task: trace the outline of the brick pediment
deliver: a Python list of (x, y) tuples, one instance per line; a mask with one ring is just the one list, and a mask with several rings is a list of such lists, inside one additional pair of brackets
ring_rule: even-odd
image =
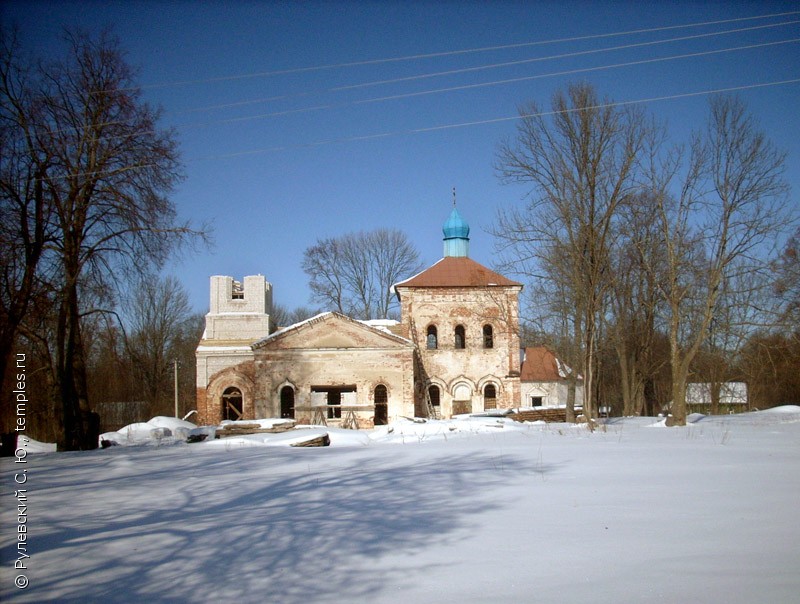
[(312, 349), (398, 349), (413, 348), (413, 343), (386, 330), (370, 326), (335, 312), (327, 312), (281, 330), (253, 344), (253, 350)]

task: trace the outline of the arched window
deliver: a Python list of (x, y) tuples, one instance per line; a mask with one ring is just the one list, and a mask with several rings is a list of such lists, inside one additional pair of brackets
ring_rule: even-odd
[(454, 345), (456, 349), (465, 349), (465, 329), (463, 325), (457, 325), (455, 328), (455, 341)]
[(487, 384), (484, 389), (484, 409), (497, 409), (496, 396), (496, 387), (492, 384)]
[(435, 325), (430, 325), (427, 329), (427, 349), (434, 350), (438, 348), (438, 336), (437, 329)]
[(280, 392), (280, 402), (281, 406), (280, 415), (281, 418), (295, 418), (295, 413), (294, 404), (295, 394), (294, 389), (290, 386), (287, 385), (282, 388)]
[(491, 325), (488, 324), (483, 326), (483, 347), (487, 349), (493, 348), (493, 329)]
[(236, 421), (242, 418), (243, 414), (243, 399), (241, 391), (235, 387), (229, 387), (222, 393), (222, 411), (223, 419)]
[(386, 386), (382, 385), (377, 385), (374, 391), (375, 412), (374, 417), (374, 425), (386, 425), (388, 422), (388, 394)]

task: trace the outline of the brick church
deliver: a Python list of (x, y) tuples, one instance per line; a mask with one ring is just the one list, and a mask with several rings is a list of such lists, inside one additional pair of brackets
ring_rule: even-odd
[(522, 286), (469, 258), (469, 227), (454, 207), (443, 227), (444, 257), (424, 271), (393, 286), (401, 308), (401, 320), (358, 321), (332, 311), (278, 330), (271, 321), (272, 287), (263, 276), (248, 276), (240, 283), (227, 276), (211, 276), (210, 307), (203, 336), (197, 348), (197, 403), (200, 422), (213, 424), (225, 419), (293, 418), (299, 422), (367, 429), (403, 417), (445, 417), (491, 409), (519, 407), (522, 395), (520, 378), (521, 356), (519, 337), (519, 297)]

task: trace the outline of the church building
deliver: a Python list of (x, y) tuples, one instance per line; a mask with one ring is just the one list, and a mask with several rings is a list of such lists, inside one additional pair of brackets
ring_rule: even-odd
[(445, 417), (521, 405), (519, 326), (519, 295), (523, 287), (469, 258), (469, 227), (454, 207), (444, 226), (444, 257), (424, 271), (393, 286), (401, 308), (401, 320), (358, 321), (332, 311), (277, 330), (271, 319), (272, 287), (263, 276), (248, 276), (241, 284), (226, 276), (211, 276), (211, 298), (205, 331), (197, 349), (197, 408), (201, 423), (215, 424), (225, 419), (292, 418), (299, 422), (368, 429), (404, 417)]

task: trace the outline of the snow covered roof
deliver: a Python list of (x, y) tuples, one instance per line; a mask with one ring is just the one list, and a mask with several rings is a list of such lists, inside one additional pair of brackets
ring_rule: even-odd
[[(720, 389), (719, 396), (719, 403), (724, 405), (733, 404), (747, 404), (748, 396), (746, 382), (727, 382), (719, 385)], [(692, 404), (710, 405), (712, 402), (712, 383), (688, 383), (686, 389), (686, 402)]]

